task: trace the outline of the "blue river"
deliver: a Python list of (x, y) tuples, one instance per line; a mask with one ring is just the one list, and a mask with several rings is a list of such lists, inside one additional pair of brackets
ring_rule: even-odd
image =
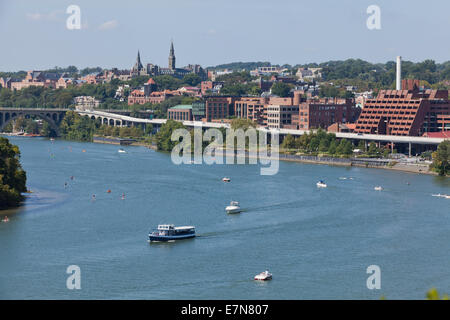
[[(22, 164), (27, 173), (30, 193), (22, 208), (0, 212), (0, 217), (8, 215), (10, 222), (0, 222), (0, 299), (381, 299), (423, 299), (430, 288), (435, 287), (442, 293), (450, 293), (450, 200), (433, 194), (450, 194), (450, 179), (433, 176), (374, 169), (281, 162), (278, 174), (271, 176), (261, 176), (259, 165), (174, 165), (169, 155), (143, 147), (124, 147), (127, 153), (118, 153), (119, 146), (35, 138), (13, 137), (10, 141), (20, 147)], [(196, 226), (197, 238), (169, 243), (147, 243), (149, 231), (162, 223)], [(66, 285), (69, 265), (78, 265), (81, 271), (81, 290), (69, 290)], [(376, 264), (381, 270), (381, 289), (367, 289), (367, 267)], [(237, 200), (246, 211), (229, 216), (224, 209), (231, 200)], [(253, 280), (254, 275), (268, 269), (273, 275), (273, 281), (259, 282)], [(329, 187), (317, 189), (316, 181), (325, 180)], [(231, 183), (221, 182), (223, 177), (231, 177)], [(384, 187), (382, 191), (373, 190), (378, 185)]]

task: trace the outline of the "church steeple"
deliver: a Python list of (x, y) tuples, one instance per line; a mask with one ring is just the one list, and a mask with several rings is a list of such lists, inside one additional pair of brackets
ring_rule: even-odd
[(139, 50), (138, 50), (136, 62), (134, 66), (133, 67), (133, 71), (137, 72), (141, 72), (139, 71), (143, 70), (143, 66), (141, 62), (140, 55), (140, 54)]
[(171, 44), (169, 56), (169, 62), (168, 66), (170, 70), (175, 70), (175, 60), (176, 62), (174, 50), (173, 41), (171, 41)]

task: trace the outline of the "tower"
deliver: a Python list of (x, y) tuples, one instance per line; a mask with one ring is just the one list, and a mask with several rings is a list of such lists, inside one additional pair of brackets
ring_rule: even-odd
[(174, 51), (173, 42), (172, 40), (170, 50), (169, 57), (168, 62), (169, 60), (168, 66), (170, 70), (175, 70), (175, 56)]
[(401, 64), (402, 60), (401, 56), (397, 56), (396, 69), (396, 90), (402, 90), (402, 85), (401, 78), (402, 80), (401, 73)]
[(142, 70), (144, 69), (140, 59), (140, 53), (138, 49), (138, 52), (136, 62), (133, 67), (132, 69), (132, 73), (138, 75), (139, 75)]

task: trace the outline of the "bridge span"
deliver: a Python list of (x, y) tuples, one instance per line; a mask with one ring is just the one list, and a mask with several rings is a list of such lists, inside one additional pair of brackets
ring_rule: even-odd
[[(132, 126), (139, 125), (145, 128), (146, 126), (151, 124), (156, 132), (158, 131), (162, 124), (166, 123), (167, 119), (147, 119), (132, 117), (126, 114), (126, 112), (120, 110), (116, 113), (112, 110), (73, 110), (83, 116), (87, 116), (92, 119), (100, 119), (102, 124), (113, 126)], [(50, 126), (58, 133), (58, 126), (65, 114), (70, 109), (16, 108), (0, 108), (0, 131), (11, 121), (20, 116), (28, 118), (34, 115), (39, 117), (49, 122)], [(413, 145), (432, 146), (436, 146), (444, 140), (443, 138), (435, 138), (408, 136), (378, 135), (374, 134), (367, 134), (345, 133), (335, 133), (337, 138), (343, 138), (354, 141), (362, 140), (366, 142), (371, 141), (379, 143), (390, 143), (393, 149), (393, 144), (407, 144), (410, 154)], [(194, 127), (199, 126), (203, 128), (230, 128), (229, 124), (224, 123), (193, 121), (183, 121), (182, 123), (188, 127)], [(311, 131), (287, 129), (268, 129), (260, 127), (259, 130), (269, 133), (279, 133), (280, 139), (289, 134), (293, 136), (300, 136)]]

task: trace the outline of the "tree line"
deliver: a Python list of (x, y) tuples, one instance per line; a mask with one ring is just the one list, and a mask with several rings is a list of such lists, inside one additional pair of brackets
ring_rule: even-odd
[(0, 209), (6, 209), (6, 208), (18, 206), (23, 199), (22, 193), (27, 191), (26, 186), (26, 173), (23, 169), (20, 163), (20, 152), (18, 147), (10, 143), (8, 139), (0, 136)]
[(350, 141), (346, 139), (337, 139), (335, 133), (328, 133), (322, 129), (318, 129), (317, 131), (304, 134), (296, 138), (289, 134), (284, 139), (280, 146), (282, 151), (300, 153), (311, 155), (317, 155), (319, 154), (331, 156), (346, 157), (352, 156), (357, 148), (359, 155), (367, 157), (387, 157), (390, 152), (388, 149), (376, 147), (378, 146), (374, 142), (370, 142), (367, 147), (365, 142), (361, 140), (359, 142), (356, 146)]

